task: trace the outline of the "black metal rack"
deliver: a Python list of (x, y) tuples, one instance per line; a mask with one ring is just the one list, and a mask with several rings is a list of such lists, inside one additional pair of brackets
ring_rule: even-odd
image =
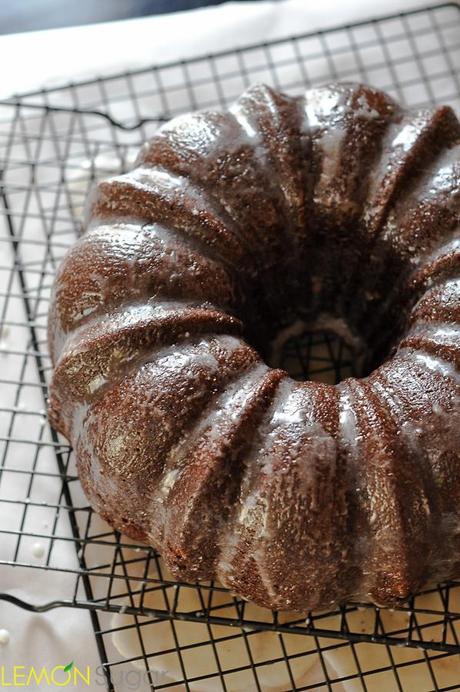
[[(264, 670), (277, 671), (282, 690), (406, 690), (407, 670), (422, 666), (426, 690), (460, 690), (460, 658), (457, 669), (458, 680), (446, 675), (446, 665), (460, 654), (460, 582), (433, 586), (396, 611), (384, 611), (365, 604), (350, 604), (328, 613), (280, 615), (243, 603), (215, 584), (190, 585), (177, 583), (168, 576), (157, 553), (111, 531), (89, 508), (80, 488), (70, 448), (47, 424), (44, 408), (50, 364), (46, 348), (46, 321), (49, 292), (56, 266), (79, 232), (79, 221), (87, 192), (94, 178), (126, 169), (140, 145), (162, 121), (187, 110), (227, 104), (251, 83), (265, 81), (291, 93), (331, 79), (364, 81), (384, 89), (413, 107), (438, 102), (460, 108), (460, 6), (446, 4), (203, 57), (23, 94), (0, 104), (1, 213), (0, 218), (0, 384), (2, 391), (0, 418), (0, 577), (15, 567), (46, 571), (59, 598), (43, 605), (32, 589), (27, 603), (5, 591), (0, 599), (37, 612), (62, 606), (89, 609), (109, 689), (124, 690), (118, 673), (133, 665), (144, 672), (140, 689), (207, 690), (239, 690), (237, 676), (248, 675), (246, 689), (270, 690)], [(304, 377), (339, 379), (354, 366), (336, 336), (310, 334), (289, 343), (283, 357), (296, 360)], [(173, 680), (155, 674), (155, 659), (174, 655), (178, 672)], [(190, 659), (206, 646), (209, 653), (206, 671), (198, 675), (190, 673)], [(299, 671), (314, 659), (317, 678), (303, 683)], [(264, 632), (272, 634), (270, 654), (264, 657), (258, 647)], [(38, 540), (46, 550), (41, 562), (31, 558), (31, 545)], [(222, 653), (222, 647), (240, 647), (229, 665)], [(378, 663), (366, 666), (364, 653), (379, 650)], [(193, 622), (194, 634), (184, 642), (180, 627)], [(342, 672), (336, 670), (339, 655)]]

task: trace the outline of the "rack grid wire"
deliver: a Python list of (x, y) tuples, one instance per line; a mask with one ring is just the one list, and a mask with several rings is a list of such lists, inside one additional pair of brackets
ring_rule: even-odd
[[(37, 612), (62, 606), (89, 609), (108, 689), (124, 690), (122, 671), (142, 671), (140, 689), (205, 690), (275, 690), (309, 690), (404, 690), (412, 668), (418, 667), (418, 690), (460, 690), (460, 581), (434, 586), (392, 612), (356, 602), (324, 613), (273, 613), (237, 599), (217, 584), (190, 585), (174, 582), (154, 550), (113, 532), (88, 506), (78, 482), (73, 456), (66, 442), (46, 422), (46, 391), (51, 366), (46, 347), (47, 308), (53, 276), (61, 258), (79, 234), (84, 201), (94, 179), (127, 170), (142, 142), (166, 119), (192, 109), (225, 106), (252, 82), (265, 82), (290, 93), (330, 80), (360, 80), (382, 88), (413, 108), (444, 102), (460, 109), (460, 6), (447, 4), (225, 52), (23, 94), (0, 104), (0, 317), (0, 383), (2, 393), (0, 419), (0, 599)], [(309, 333), (287, 344), (283, 357), (291, 372), (297, 366), (299, 376), (336, 382), (353, 371), (353, 358), (335, 335)], [(31, 583), (30, 601), (14, 596), (14, 567), (45, 571), (59, 598), (42, 604)], [(42, 561), (31, 557), (37, 540), (46, 549)], [(207, 664), (197, 673), (192, 664), (201, 657)], [(456, 660), (456, 673), (448, 666)]]

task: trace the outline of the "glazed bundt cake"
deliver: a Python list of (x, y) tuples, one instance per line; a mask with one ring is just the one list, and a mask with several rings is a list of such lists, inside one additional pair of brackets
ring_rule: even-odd
[[(89, 201), (85, 233), (65, 257), (56, 277), (49, 320), (49, 343), (54, 369), (50, 392), (50, 419), (74, 446), (81, 482), (90, 503), (112, 526), (131, 537), (157, 547), (174, 576), (187, 581), (216, 579), (241, 597), (274, 609), (317, 609), (353, 598), (388, 605), (406, 598), (426, 582), (460, 576), (460, 336), (460, 126), (450, 107), (408, 112), (383, 93), (361, 85), (334, 84), (291, 98), (263, 85), (248, 89), (228, 111), (199, 112), (177, 117), (159, 130), (140, 152), (134, 170), (98, 183)], [(332, 385), (295, 379), (273, 365), (272, 345), (293, 322), (311, 329), (328, 319), (343, 324), (363, 363), (361, 376)]]

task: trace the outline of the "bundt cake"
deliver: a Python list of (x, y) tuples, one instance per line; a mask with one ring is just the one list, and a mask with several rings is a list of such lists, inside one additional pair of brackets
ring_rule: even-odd
[[(50, 420), (74, 447), (83, 488), (92, 506), (116, 529), (159, 550), (174, 576), (187, 581), (216, 579), (241, 597), (274, 609), (321, 609), (349, 599), (368, 600), (384, 606), (406, 599), (428, 580), (445, 580), (460, 575), (460, 376), (460, 126), (450, 107), (409, 112), (382, 92), (358, 84), (332, 84), (292, 98), (263, 85), (250, 88), (226, 111), (205, 111), (180, 116), (165, 124), (141, 150), (133, 171), (98, 182), (88, 203), (86, 231), (64, 259), (55, 280), (49, 319), (49, 343), (54, 369), (50, 390)], [(311, 329), (328, 319), (340, 323), (361, 355), (362, 373), (336, 385), (295, 380), (273, 363), (272, 344), (294, 322)]]

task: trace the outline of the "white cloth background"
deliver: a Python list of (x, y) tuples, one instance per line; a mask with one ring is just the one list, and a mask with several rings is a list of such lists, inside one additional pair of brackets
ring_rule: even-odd
[[(359, 19), (363, 19), (426, 4), (426, 0), (390, 0), (377, 4), (372, 0), (286, 0), (282, 2), (248, 2), (240, 4), (230, 2), (221, 6), (190, 12), (98, 25), (0, 37), (0, 63), (3, 67), (0, 83), (0, 98), (47, 85), (158, 63), (295, 34)], [(0, 627), (10, 630), (10, 644), (0, 649), (0, 664), (51, 665), (66, 663), (74, 659), (94, 667), (99, 663), (88, 612), (61, 609), (42, 615), (35, 615), (0, 602)], [(33, 587), (34, 598), (44, 602), (60, 596), (45, 572), (6, 568), (10, 572), (0, 571), (0, 590), (14, 587), (14, 592), (27, 597)], [(0, 265), (9, 262), (4, 242), (0, 247)], [(69, 564), (75, 559), (69, 554)], [(0, 368), (8, 366), (3, 360)]]
[(0, 98), (45, 85), (65, 82), (72, 78), (86, 77), (173, 60), (296, 34), (360, 19), (364, 19), (425, 5), (425, 0), (387, 0), (383, 3), (376, 3), (372, 0), (284, 0), (284, 2), (251, 2), (239, 3), (229, 2), (220, 6), (154, 17), (65, 29), (44, 31), (0, 37), (0, 64), (4, 66), (0, 83)]

